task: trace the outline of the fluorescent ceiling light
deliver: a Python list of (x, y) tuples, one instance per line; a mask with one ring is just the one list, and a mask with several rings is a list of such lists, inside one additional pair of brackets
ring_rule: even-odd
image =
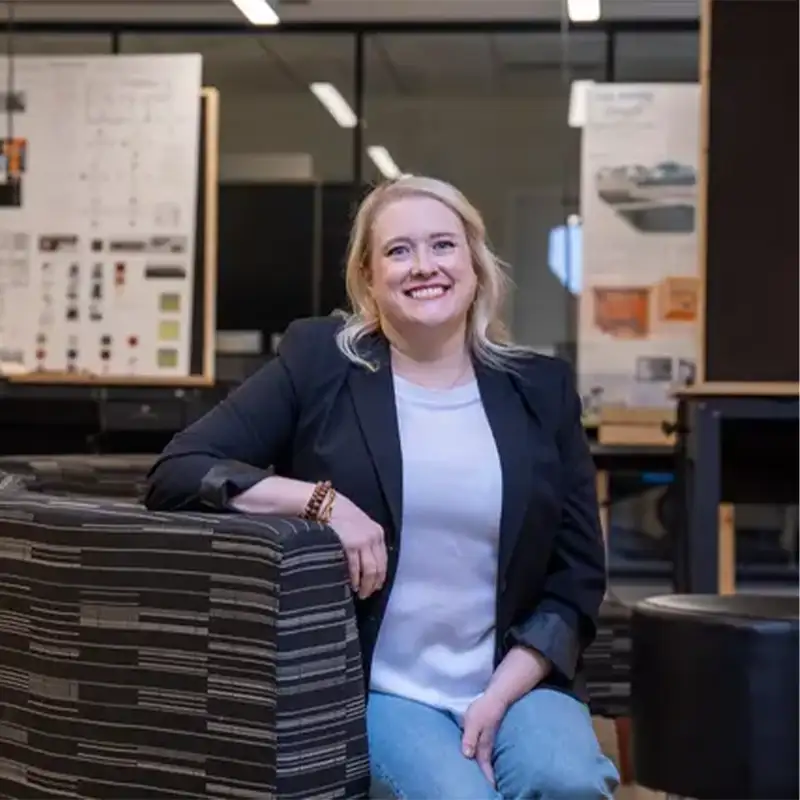
[(339, 125), (344, 128), (355, 128), (358, 122), (356, 115), (347, 101), (333, 84), (325, 82), (310, 83), (310, 89), (315, 96)]
[(601, 15), (600, 0), (566, 0), (569, 19), (574, 23), (591, 22), (599, 20)]
[(280, 20), (272, 4), (264, 0), (233, 0), (234, 4), (251, 24), (262, 26), (270, 26), (278, 24)]
[(397, 179), (402, 173), (386, 148), (382, 146), (371, 146), (367, 148), (367, 153), (369, 157), (384, 177), (388, 179)]
[(588, 95), (591, 88), (596, 82), (592, 80), (575, 80), (571, 82), (568, 116), (568, 123), (570, 127), (577, 128), (581, 128), (585, 126), (587, 119)]

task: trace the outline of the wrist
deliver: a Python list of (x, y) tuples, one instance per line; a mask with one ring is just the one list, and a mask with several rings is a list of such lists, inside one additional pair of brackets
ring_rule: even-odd
[(520, 645), (514, 645), (508, 652), (495, 671), (485, 693), (493, 698), (495, 702), (502, 703), (507, 708), (542, 682), (547, 676), (552, 668), (550, 662), (545, 656), (535, 649)]
[(315, 483), (299, 517), (303, 519), (323, 524), (329, 524), (336, 500), (336, 493), (330, 481), (323, 481)]
[(513, 704), (514, 699), (502, 684), (491, 681), (483, 695), (492, 705), (500, 709), (504, 712)]

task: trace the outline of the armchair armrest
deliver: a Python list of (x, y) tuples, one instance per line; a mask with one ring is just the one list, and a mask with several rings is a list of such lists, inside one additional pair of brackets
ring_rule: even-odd
[(0, 492), (0, 748), (7, 765), (3, 781), (14, 796), (14, 781), (35, 783), (41, 771), (82, 796), (105, 796), (113, 783), (116, 791), (167, 798), (194, 796), (311, 797), (323, 793), (350, 798), (367, 796), (368, 768), (361, 661), (344, 556), (334, 532), (322, 526), (290, 518), (150, 512), (135, 504), (13, 491)]

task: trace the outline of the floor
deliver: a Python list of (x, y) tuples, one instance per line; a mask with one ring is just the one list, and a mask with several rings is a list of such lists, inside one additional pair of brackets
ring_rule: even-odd
[[(605, 753), (613, 760), (617, 761), (617, 747), (616, 736), (613, 721), (595, 718), (595, 728), (598, 738)], [(619, 800), (664, 800), (664, 793), (654, 792), (639, 786), (624, 786), (619, 788), (615, 796)]]
[(619, 789), (615, 796), (619, 800), (665, 800), (666, 796), (664, 793), (654, 792), (644, 788), (636, 786), (626, 786)]

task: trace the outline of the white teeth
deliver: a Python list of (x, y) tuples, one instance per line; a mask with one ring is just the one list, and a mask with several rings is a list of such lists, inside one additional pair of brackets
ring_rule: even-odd
[(428, 287), (412, 290), (409, 294), (414, 299), (426, 299), (438, 297), (445, 293), (445, 289), (442, 287), (436, 286), (438, 287)]

